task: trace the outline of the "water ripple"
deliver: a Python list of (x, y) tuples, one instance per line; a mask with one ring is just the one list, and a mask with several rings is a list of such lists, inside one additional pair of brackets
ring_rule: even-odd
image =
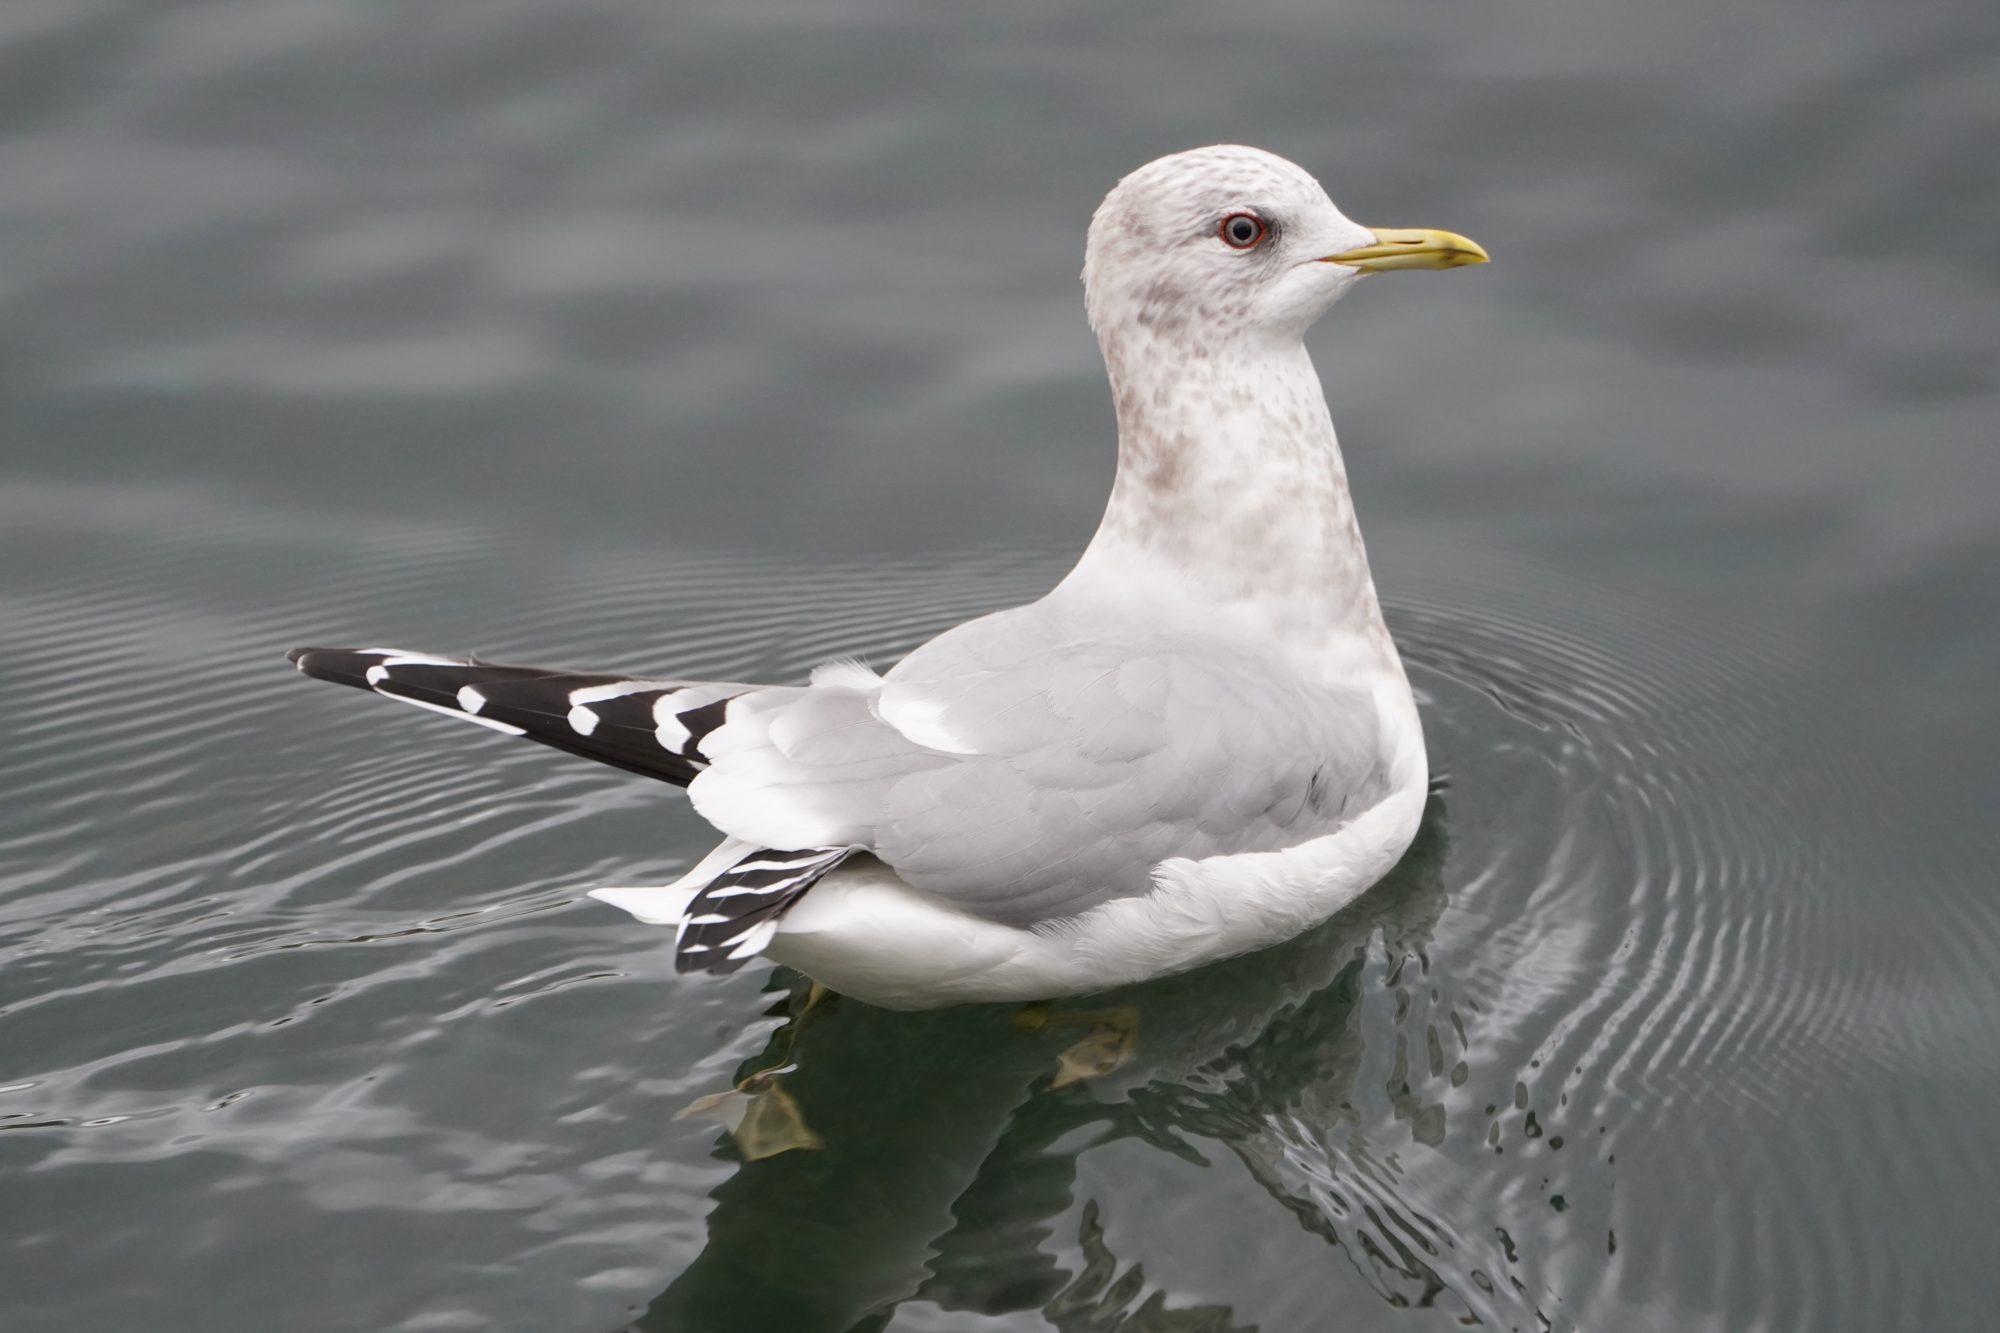
[[(753, 973), (713, 986), (676, 977), (656, 938), (580, 901), (589, 884), (670, 875), (705, 848), (702, 825), (668, 792), (297, 681), (277, 654), (296, 639), (345, 637), (631, 669), (790, 680), (834, 654), (886, 663), (941, 627), (1038, 594), (1060, 563), (1038, 554), (984, 553), (938, 568), (597, 550), (524, 567), (499, 533), (374, 529), (366, 546), (266, 514), (186, 525), (174, 504), (98, 498), (76, 521), (118, 550), (30, 593), (0, 580), (22, 721), (0, 763), (15, 802), (0, 818), (0, 1035), (8, 1049), (0, 1128), (30, 1170), (63, 1180), (110, 1164), (172, 1166), (176, 1187), (242, 1191), (268, 1209), (420, 1217), (444, 1207), (490, 1216), (490, 1246), (535, 1254), (551, 1209), (606, 1275), (644, 1273), (672, 1234), (675, 1278), (648, 1319), (671, 1327), (716, 1267), (743, 1259), (732, 1217), (786, 1204), (776, 1170), (719, 1179), (702, 1137), (661, 1127), (770, 1038)], [(950, 1142), (921, 1178), (875, 1160), (866, 1190), (931, 1190), (962, 1169), (958, 1221), (887, 1265), (940, 1309), (1109, 1301), (1131, 1282), (1056, 1281), (1042, 1244), (1076, 1235), (1095, 1273), (1136, 1235), (1132, 1200), (1077, 1196), (1108, 1144), (1135, 1143), (1184, 1164), (1233, 1160), (1286, 1225), (1344, 1257), (1346, 1280), (1391, 1306), (1437, 1307), (1500, 1326), (1672, 1327), (1650, 1298), (1663, 1270), (1714, 1272), (1717, 1301), (1767, 1327), (1803, 1326), (1824, 1309), (1897, 1311), (1907, 1294), (1870, 1250), (1814, 1153), (1880, 1148), (1864, 1120), (1814, 1148), (1778, 1137), (1814, 1069), (1879, 1039), (1883, 1005), (1938, 1014), (1919, 983), (1842, 956), (1803, 976), (1772, 963), (1837, 928), (1822, 882), (1851, 848), (1808, 816), (1815, 790), (1771, 776), (1782, 753), (1838, 784), (1846, 757), (1802, 741), (1811, 677), (1774, 646), (1545, 574), (1442, 552), (1398, 581), (1388, 610), (1422, 700), (1439, 791), (1417, 851), (1383, 888), (1302, 942), (1138, 991), (1150, 1039), (1139, 1060), (1080, 1101), (1034, 1093), (1048, 1056), (973, 1012), (924, 1020), (839, 1009), (799, 1042), (799, 1095), (824, 1132), (865, 1108), (848, 1141)], [(1748, 1191), (1731, 1156), (1648, 1160), (1650, 1132), (1692, 1118), (1775, 1136)], [(875, 1072), (939, 1058), (928, 1040), (968, 1051), (951, 1093), (891, 1105)], [(1661, 1232), (1633, 1180), (1715, 1204), (1709, 1227)], [(832, 1282), (839, 1263), (799, 1252), (792, 1281)], [(1031, 1160), (1051, 1184), (1032, 1198), (1011, 1191)], [(1809, 1295), (1754, 1275), (1817, 1274)], [(991, 1236), (971, 1201), (991, 1195)], [(276, 552), (246, 574), (243, 550)]]

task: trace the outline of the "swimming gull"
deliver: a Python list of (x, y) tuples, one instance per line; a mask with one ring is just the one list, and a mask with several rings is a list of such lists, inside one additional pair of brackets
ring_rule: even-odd
[(860, 1000), (900, 1008), (1074, 995), (1161, 975), (1282, 941), (1331, 915), (1388, 872), (1414, 838), (1426, 795), (1427, 761), (1416, 706), (1379, 607), (1333, 426), (1302, 337), (1309, 325), (1366, 273), (1485, 263), (1481, 247), (1449, 232), (1363, 228), (1346, 218), (1305, 170), (1259, 149), (1219, 145), (1166, 156), (1121, 179), (1091, 219), (1083, 274), (1087, 311), (1108, 371), (1118, 423), (1118, 469), (1101, 525), (1074, 568), (1045, 598), (949, 629), (882, 674), (850, 661), (821, 666), (805, 685), (757, 685), (537, 669), (389, 649), (298, 649), (298, 669), (680, 786), (724, 840), (671, 885), (593, 891), (644, 922), (673, 926), (679, 970), (729, 972), (764, 954)]

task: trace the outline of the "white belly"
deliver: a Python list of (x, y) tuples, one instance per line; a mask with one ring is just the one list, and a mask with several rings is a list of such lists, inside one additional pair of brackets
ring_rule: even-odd
[(1037, 1000), (1093, 992), (1176, 972), (1287, 940), (1332, 915), (1388, 873), (1415, 836), (1427, 791), (1420, 766), (1414, 781), (1337, 831), (1282, 851), (1166, 861), (1154, 868), (1155, 889), (1146, 895), (1107, 902), (1077, 917), (1036, 929), (1011, 928), (972, 917), (906, 885), (878, 861), (851, 864), (831, 872), (786, 913), (766, 954), (837, 991), (883, 1007), (915, 1010), (959, 1003)]

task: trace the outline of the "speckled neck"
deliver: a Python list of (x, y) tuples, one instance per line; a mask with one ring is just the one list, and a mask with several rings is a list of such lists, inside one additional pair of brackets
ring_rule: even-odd
[(1193, 600), (1249, 613), (1284, 639), (1309, 647), (1332, 638), (1363, 641), (1391, 657), (1339, 447), (1319, 380), (1301, 341), (1240, 330), (1214, 346), (1186, 337), (1162, 337), (1141, 323), (1101, 329), (1099, 338), (1112, 388), (1119, 430), (1118, 470), (1104, 518), (1077, 570), (1080, 576), (1154, 580)]

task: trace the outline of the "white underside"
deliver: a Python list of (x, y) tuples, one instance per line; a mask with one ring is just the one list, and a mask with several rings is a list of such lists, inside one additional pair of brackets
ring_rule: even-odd
[[(1339, 831), (1282, 851), (1163, 862), (1154, 871), (1155, 889), (1147, 895), (1110, 901), (1074, 918), (1027, 930), (972, 917), (908, 886), (883, 864), (868, 857), (831, 871), (785, 914), (765, 953), (843, 994), (890, 1009), (925, 1009), (960, 1003), (1037, 1000), (1098, 991), (1188, 969), (1288, 939), (1336, 913), (1389, 871), (1415, 836), (1426, 793), (1420, 780), (1345, 824)], [(661, 888), (599, 889), (593, 895), (654, 923), (674, 924), (711, 870), (698, 867), (674, 885)], [(703, 863), (742, 853), (725, 845)]]

